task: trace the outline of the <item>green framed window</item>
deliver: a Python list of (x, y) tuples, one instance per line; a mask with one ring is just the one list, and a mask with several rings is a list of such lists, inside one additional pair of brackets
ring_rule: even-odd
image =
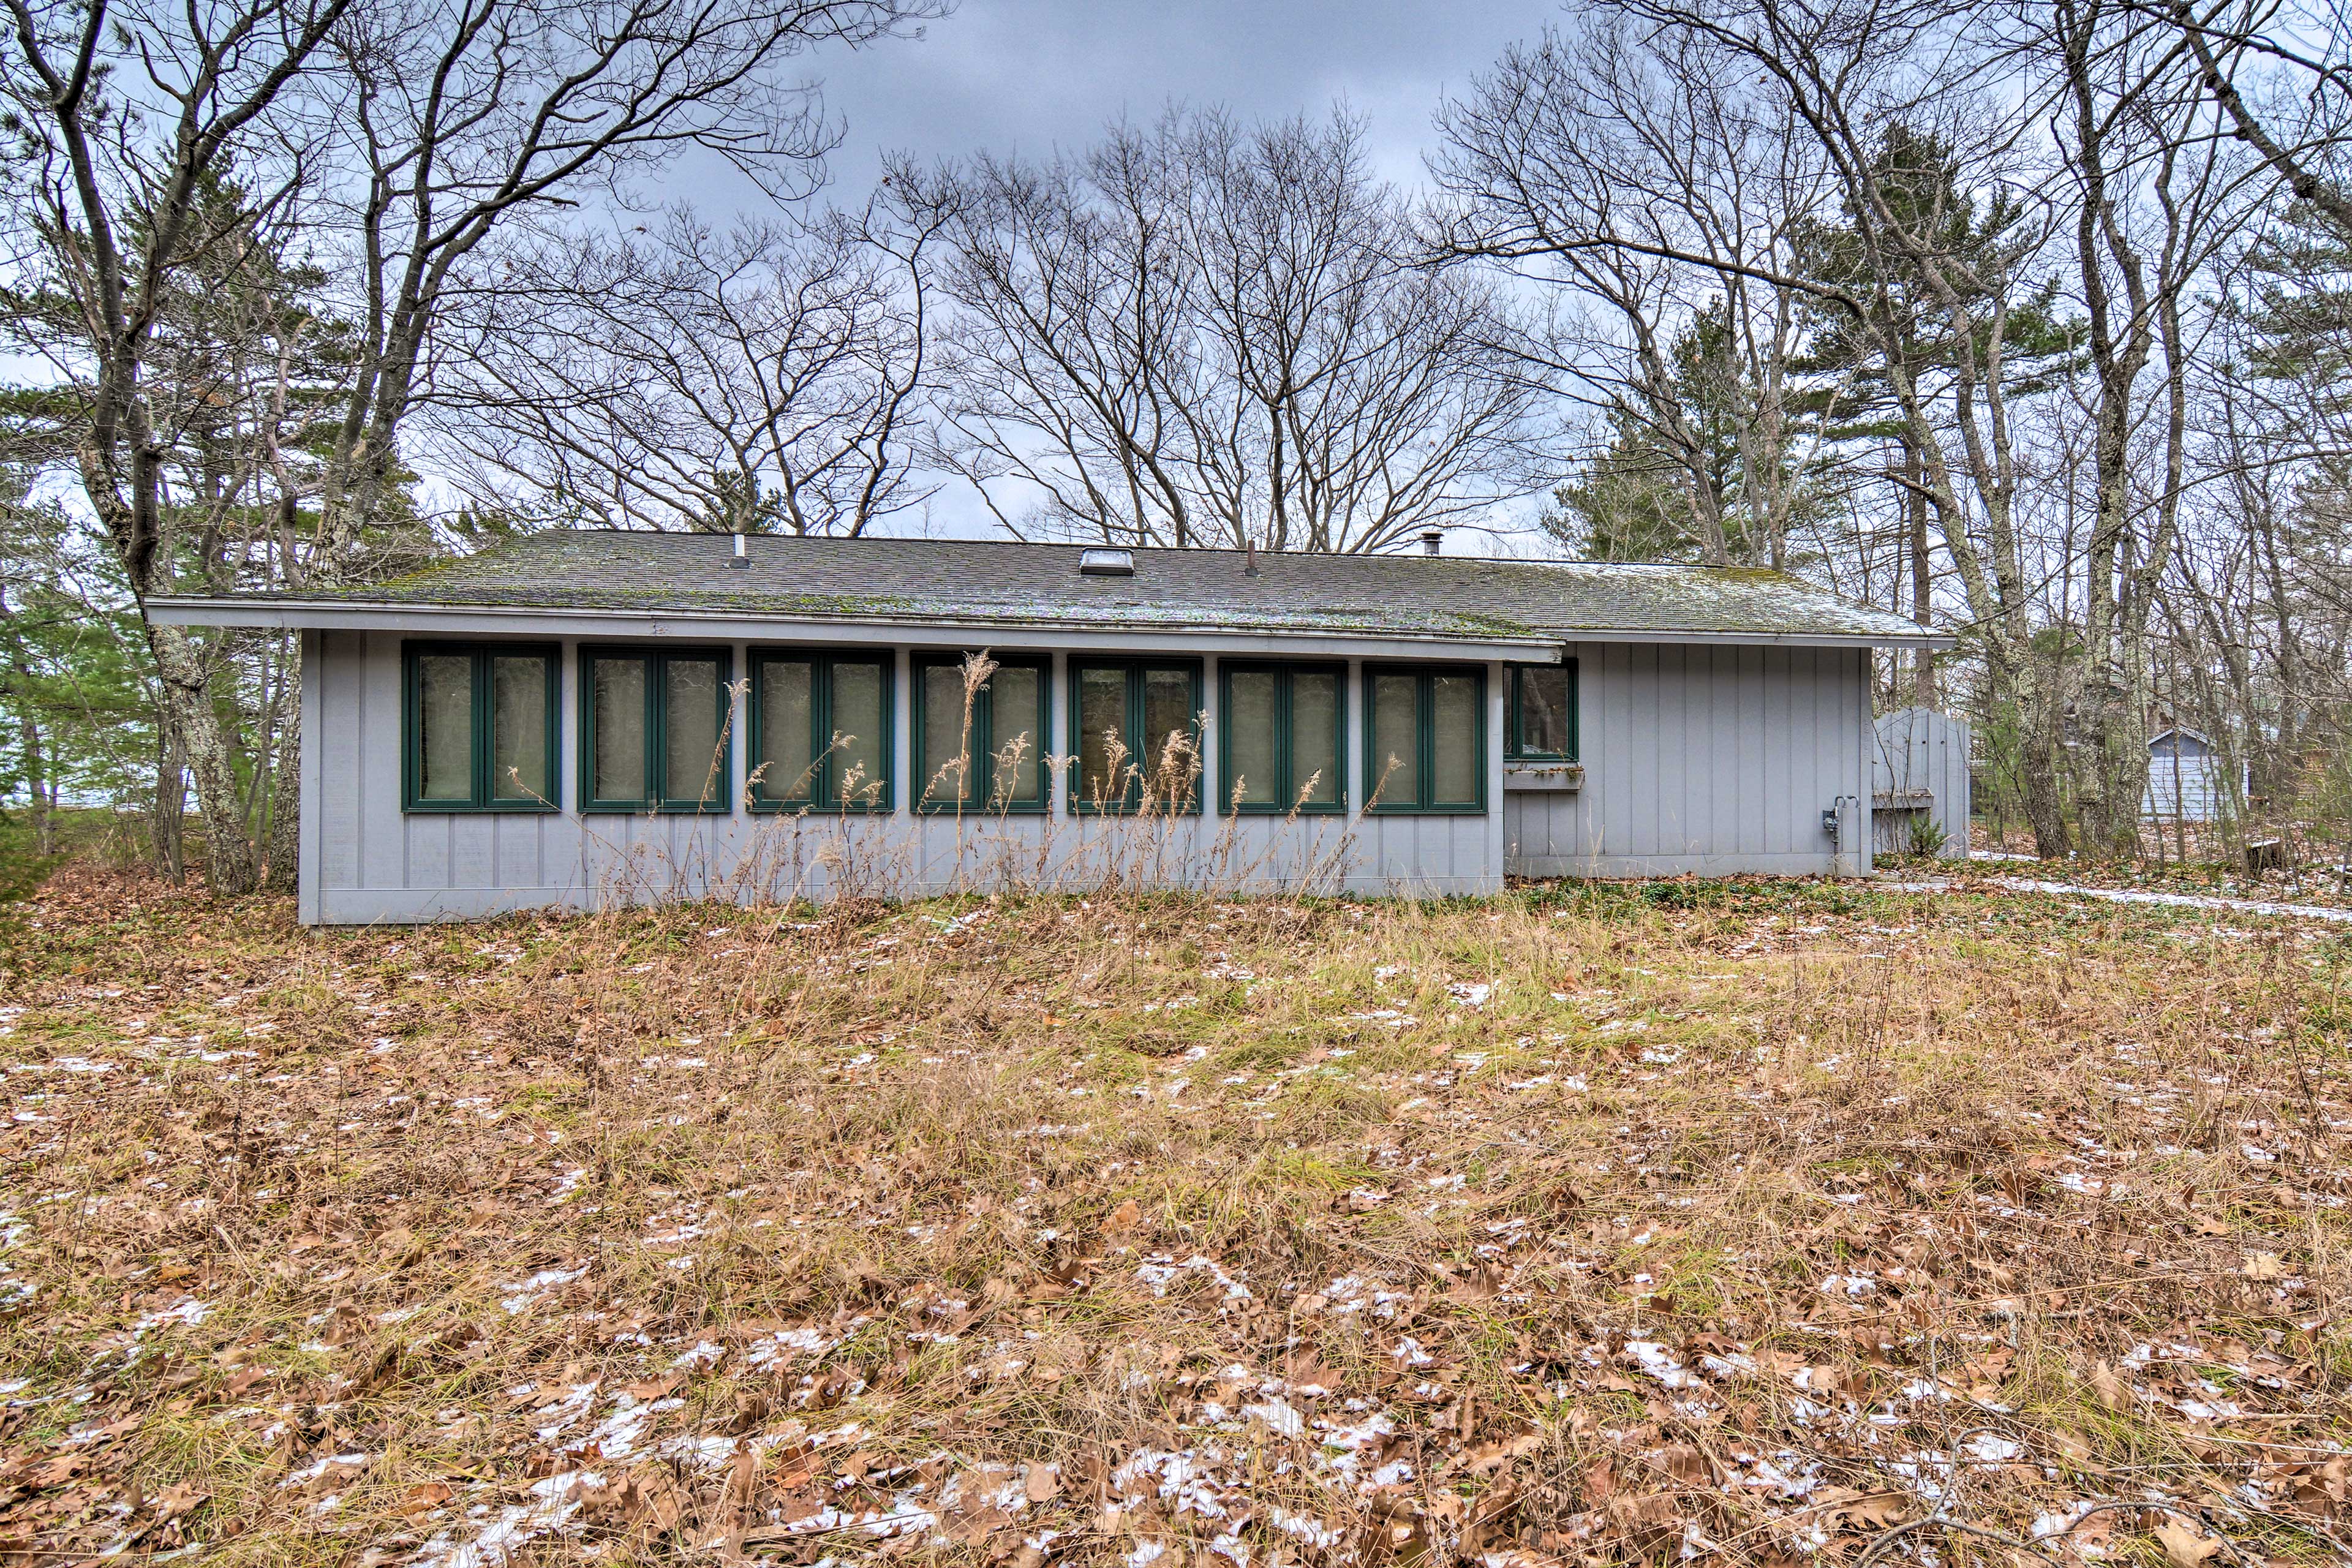
[(407, 812), (552, 811), (560, 809), (561, 785), (554, 764), (560, 747), (560, 650), (554, 646), (411, 641), (403, 646), (403, 809)]
[(968, 689), (964, 657), (920, 656), (913, 663), (914, 806), (919, 812), (1037, 813), (1048, 808), (1049, 773), (1045, 753), (1049, 729), (1050, 663), (1044, 659), (991, 657), (995, 668), (978, 686)]
[(1508, 706), (1506, 733), (1506, 758), (1511, 760), (1572, 762), (1578, 759), (1578, 661), (1570, 659), (1559, 665), (1515, 665), (1508, 668)]
[(1370, 811), (1400, 814), (1483, 814), (1486, 809), (1486, 702), (1485, 669), (1479, 667), (1368, 667), (1364, 674), (1366, 718), (1365, 783)]
[(1131, 812), (1145, 809), (1194, 813), (1200, 810), (1202, 664), (1197, 660), (1072, 659), (1070, 665), (1070, 752), (1076, 759), (1069, 808), (1077, 814)]
[(724, 648), (583, 647), (581, 652), (581, 770), (583, 812), (731, 812), (730, 654)]
[(1332, 814), (1345, 811), (1345, 671), (1342, 666), (1224, 661), (1220, 664), (1220, 785), (1215, 805), (1244, 814)]
[(751, 654), (750, 748), (751, 809), (772, 811), (810, 809), (887, 813), (894, 808), (893, 729), (895, 719), (895, 658), (889, 654), (833, 655), (809, 652), (764, 650)]

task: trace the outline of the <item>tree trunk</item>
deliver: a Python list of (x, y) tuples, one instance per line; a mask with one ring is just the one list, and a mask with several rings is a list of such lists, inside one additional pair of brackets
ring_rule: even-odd
[(241, 800), (230, 748), (213, 704), (204, 653), (183, 628), (147, 623), (149, 648), (156, 663), (167, 719), (195, 788), (205, 829), (206, 880), (214, 893), (234, 897), (253, 893), (259, 882), (259, 864), (254, 843), (241, 817)]
[(2045, 689), (2044, 673), (2029, 650), (2011, 677), (2011, 698), (2021, 719), (2021, 791), (2027, 817), (2033, 833), (2037, 856), (2042, 859), (2063, 858), (2073, 848), (2058, 783), (2062, 746), (2060, 706), (2052, 691)]
[(299, 664), (291, 681), (287, 684), (285, 703), (288, 712), (279, 728), (270, 812), (265, 839), (268, 882), (273, 891), (282, 893), (295, 889), (299, 868), (300, 779), (300, 674)]
[(185, 781), (176, 733), (170, 721), (169, 706), (159, 702), (158, 715), (156, 771), (151, 834), (153, 862), (157, 871), (176, 885), (184, 880), (184, 819)]
[(55, 853), (56, 839), (53, 814), (53, 789), (48, 785), (44, 751), (39, 727), (29, 714), (20, 718), (20, 737), (28, 796), (34, 850), (37, 857), (46, 857)]
[[(1906, 431), (1900, 437), (1906, 483), (1905, 492), (1908, 522), (1913, 621), (1924, 629), (1932, 627), (1932, 585), (1927, 495), (1924, 488), (1920, 453)], [(1922, 647), (1913, 653), (1913, 704), (1932, 710), (1937, 702), (1933, 650)]]

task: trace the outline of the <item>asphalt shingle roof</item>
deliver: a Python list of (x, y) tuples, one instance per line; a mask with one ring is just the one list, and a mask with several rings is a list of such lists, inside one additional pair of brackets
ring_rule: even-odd
[(1133, 576), (1081, 576), (1078, 546), (981, 541), (751, 536), (747, 568), (731, 567), (730, 535), (562, 529), (527, 536), (394, 580), (336, 592), (240, 595), (243, 600), (425, 606), (636, 610), (688, 615), (816, 616), (870, 621), (991, 621), (1010, 626), (1318, 631), (1483, 638), (1619, 632), (1912, 640), (1923, 634), (1906, 619), (1848, 604), (1790, 575), (1763, 569), (1526, 562), (1419, 555), (1348, 556), (1260, 553), (1252, 577), (1239, 551), (1135, 550)]

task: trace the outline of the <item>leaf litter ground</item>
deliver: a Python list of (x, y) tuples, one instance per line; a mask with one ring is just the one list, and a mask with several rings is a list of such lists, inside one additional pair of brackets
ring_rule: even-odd
[(1277, 1563), (2345, 1562), (2352, 1497), (2346, 1142), (2352, 1129), (2345, 932), (2018, 896), (1906, 896), (1835, 884), (1600, 887), (1429, 906), (1094, 898), (790, 912), (705, 907), (410, 931), (302, 931), (283, 902), (228, 903), (72, 868), (1, 927), (0, 1557), (491, 1565), (556, 1561)]

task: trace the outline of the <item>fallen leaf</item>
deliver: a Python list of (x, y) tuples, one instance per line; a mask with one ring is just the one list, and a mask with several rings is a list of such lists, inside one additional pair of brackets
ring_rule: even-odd
[(444, 1483), (436, 1481), (421, 1483), (411, 1488), (398, 1506), (398, 1510), (404, 1515), (414, 1516), (425, 1513), (449, 1500), (453, 1494), (452, 1489)]
[(210, 1492), (188, 1482), (180, 1482), (168, 1487), (153, 1500), (158, 1521), (166, 1521), (190, 1512), (208, 1500)]
[(2155, 1527), (2154, 1535), (2163, 1547), (2168, 1560), (2176, 1568), (2200, 1568), (2221, 1550), (2221, 1542), (2217, 1538), (2203, 1536), (2191, 1525), (2182, 1521), (2168, 1519)]

